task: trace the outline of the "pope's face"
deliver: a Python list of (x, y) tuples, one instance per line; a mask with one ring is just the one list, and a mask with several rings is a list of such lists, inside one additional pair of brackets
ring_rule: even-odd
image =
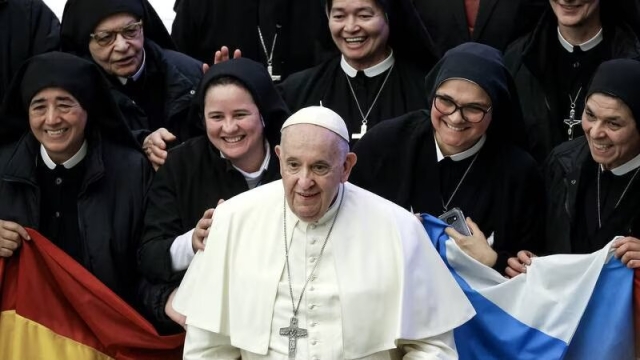
[(599, 93), (595, 93), (587, 99), (582, 120), (582, 126), (593, 158), (597, 163), (602, 164), (605, 169), (612, 169), (625, 163), (640, 153), (640, 134), (630, 109), (626, 104), (619, 99)]
[(306, 222), (313, 222), (318, 220), (325, 214), (338, 193), (340, 184), (346, 182), (352, 168), (356, 161), (356, 154), (348, 152), (348, 144), (336, 134), (324, 128), (309, 124), (298, 124), (286, 128), (283, 132), (281, 144), (275, 150), (280, 162), (280, 170), (288, 204), (290, 208), (297, 217)]

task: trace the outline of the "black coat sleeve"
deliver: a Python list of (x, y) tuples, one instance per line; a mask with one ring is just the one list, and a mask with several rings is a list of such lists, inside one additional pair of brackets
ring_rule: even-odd
[(185, 228), (193, 228), (197, 224), (184, 224), (179, 214), (179, 202), (177, 192), (177, 186), (174, 175), (175, 175), (170, 155), (168, 160), (157, 172), (151, 186), (147, 201), (144, 224), (144, 231), (141, 244), (138, 253), (138, 263), (143, 276), (153, 283), (171, 282), (181, 279), (184, 275), (184, 271), (175, 272), (172, 268), (170, 249), (176, 237), (183, 234)]

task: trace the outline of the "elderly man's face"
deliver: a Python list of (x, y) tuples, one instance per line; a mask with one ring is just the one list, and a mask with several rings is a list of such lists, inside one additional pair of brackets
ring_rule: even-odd
[(583, 25), (591, 23), (594, 18), (599, 16), (600, 0), (550, 0), (551, 7), (560, 25), (568, 27), (585, 26)]
[[(129, 77), (136, 73), (142, 64), (143, 56), (144, 35), (140, 21), (132, 15), (124, 13), (120, 13), (107, 17), (98, 24), (89, 43), (89, 49), (93, 59), (99, 65), (109, 74), (122, 77)], [(108, 40), (114, 41), (111, 44)]]
[(640, 153), (640, 134), (630, 109), (624, 102), (617, 98), (599, 93), (595, 93), (588, 98), (582, 118), (582, 126), (589, 144), (591, 155), (596, 162), (603, 165), (605, 169), (612, 169), (625, 163)]
[(85, 138), (84, 133), (87, 120), (87, 113), (70, 93), (60, 88), (46, 88), (37, 93), (32, 99), (28, 109), (30, 128), (35, 137), (44, 147), (51, 159), (58, 164), (62, 163), (72, 157), (81, 147)]
[(370, 67), (384, 60), (387, 55), (387, 43), (389, 35), (389, 28), (386, 17), (383, 11), (374, 0), (334, 0), (329, 11), (329, 27), (334, 42), (349, 64), (359, 70)]
[(324, 128), (309, 124), (299, 124), (290, 126), (283, 131), (282, 142), (275, 150), (280, 162), (280, 170), (289, 207), (302, 221), (311, 222), (319, 220), (327, 211), (337, 194), (341, 183), (346, 182), (352, 168), (356, 161), (356, 154), (348, 152), (348, 146), (344, 140), (334, 133)]

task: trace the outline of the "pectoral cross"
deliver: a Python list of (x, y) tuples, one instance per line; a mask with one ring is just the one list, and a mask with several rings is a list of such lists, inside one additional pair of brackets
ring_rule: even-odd
[(366, 122), (367, 121), (363, 122), (361, 126), (360, 133), (353, 133), (352, 135), (352, 139), (360, 139), (364, 136), (367, 131), (367, 127)]
[(272, 81), (276, 82), (281, 80), (281, 76), (279, 75), (274, 75), (273, 72), (273, 67), (272, 65), (268, 65), (267, 68), (269, 74), (272, 80)]
[(307, 337), (308, 334), (306, 329), (300, 328), (298, 326), (298, 320), (295, 316), (290, 319), (290, 326), (286, 327), (280, 329), (280, 335), (289, 337), (289, 359), (295, 359), (296, 353), (297, 343), (297, 339), (303, 337)]
[(573, 127), (576, 125), (580, 124), (581, 120), (579, 119), (575, 119), (575, 110), (572, 108), (570, 111), (569, 117), (568, 119), (564, 119), (564, 123), (569, 126), (567, 133), (568, 133), (568, 140), (573, 140), (573, 134), (574, 136)]

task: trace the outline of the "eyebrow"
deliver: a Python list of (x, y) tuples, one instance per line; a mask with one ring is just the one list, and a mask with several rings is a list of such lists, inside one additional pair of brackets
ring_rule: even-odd
[(95, 33), (106, 32), (112, 32), (117, 30), (121, 30), (127, 27), (140, 21), (141, 20), (134, 20), (124, 25), (118, 27), (114, 27), (109, 29), (97, 29), (96, 28)]
[[(373, 7), (369, 6), (363, 6), (365, 7), (360, 7), (355, 9), (355, 11), (356, 13), (364, 11), (370, 11), (374, 13), (375, 13), (375, 9)], [(335, 12), (333, 11), (340, 12), (346, 12), (345, 8), (343, 7), (335, 7), (331, 9), (330, 12)]]
[[(66, 101), (75, 102), (71, 97), (65, 96), (56, 96), (54, 100), (57, 101)], [(33, 105), (45, 102), (47, 99), (43, 97), (42, 97), (31, 100), (33, 101), (29, 104), (32, 105)]]
[(591, 115), (599, 119), (604, 120), (624, 120), (624, 118), (620, 116), (611, 116), (602, 118), (597, 116), (594, 112), (589, 106), (585, 105), (585, 112), (587, 112), (591, 113)]
[[(466, 103), (459, 105), (462, 106), (471, 106), (469, 105), (484, 107), (491, 107), (491, 105), (489, 104), (478, 102), (469, 102), (471, 103)], [(436, 92), (436, 95), (439, 96), (446, 98), (456, 103), (460, 103), (459, 102), (449, 95)]]

